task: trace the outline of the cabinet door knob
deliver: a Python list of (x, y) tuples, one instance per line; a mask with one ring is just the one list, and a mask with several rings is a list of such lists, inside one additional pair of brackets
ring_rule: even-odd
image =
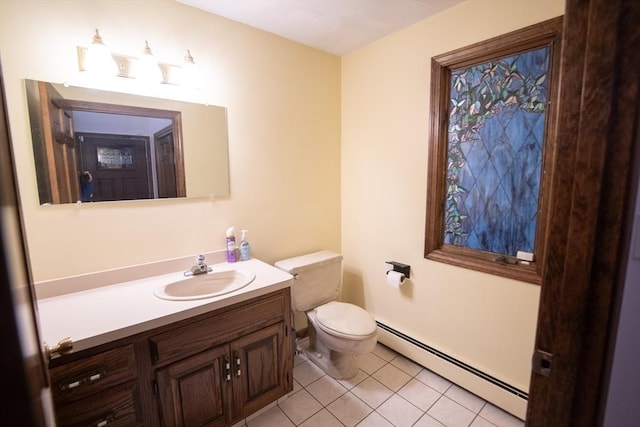
[(70, 337), (66, 337), (58, 342), (57, 346), (51, 347), (45, 342), (44, 345), (44, 353), (49, 361), (55, 356), (59, 356), (65, 354), (71, 353), (73, 350), (73, 342)]

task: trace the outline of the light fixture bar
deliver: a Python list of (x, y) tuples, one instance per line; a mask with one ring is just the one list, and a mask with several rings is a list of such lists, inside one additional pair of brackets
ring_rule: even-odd
[[(131, 56), (112, 53), (112, 56), (117, 66), (118, 71), (117, 76), (123, 78), (135, 78), (134, 71), (138, 58)], [(162, 74), (162, 84), (167, 84), (178, 85), (181, 67), (177, 65), (159, 62), (158, 66)], [(79, 46), (77, 47), (78, 61), (78, 66), (79, 70), (84, 72), (87, 71), (86, 63), (86, 59), (88, 48)]]

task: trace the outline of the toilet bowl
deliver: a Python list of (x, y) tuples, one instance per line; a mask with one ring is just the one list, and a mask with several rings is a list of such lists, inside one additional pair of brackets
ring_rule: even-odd
[(377, 326), (373, 317), (363, 309), (353, 304), (335, 301), (340, 293), (342, 282), (342, 255), (329, 251), (321, 251), (276, 262), (275, 266), (294, 275), (294, 282), (291, 288), (293, 310), (306, 313), (309, 343), (306, 353), (310, 360), (332, 377), (338, 379), (349, 379), (358, 373), (358, 357), (373, 350), (377, 341)]
[(307, 356), (330, 376), (336, 379), (350, 379), (358, 373), (358, 355), (369, 353), (374, 349), (377, 342), (377, 327), (372, 316), (364, 310), (352, 304), (337, 302), (330, 302), (313, 310), (306, 312), (309, 336), (309, 345), (306, 351)]

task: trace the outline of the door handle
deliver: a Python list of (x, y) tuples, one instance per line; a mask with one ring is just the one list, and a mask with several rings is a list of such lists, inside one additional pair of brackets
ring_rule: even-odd
[(551, 374), (553, 354), (537, 349), (533, 352), (532, 365), (532, 371), (547, 377)]
[(230, 362), (228, 358), (226, 357), (224, 357), (225, 379), (227, 382), (231, 381), (231, 371)]

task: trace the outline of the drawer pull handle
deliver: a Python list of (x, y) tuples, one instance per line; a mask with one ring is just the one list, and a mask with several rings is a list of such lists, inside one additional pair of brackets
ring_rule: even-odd
[(112, 422), (115, 420), (115, 414), (111, 413), (102, 419), (100, 419), (91, 424), (91, 426), (99, 427), (103, 427), (113, 423)]
[(64, 391), (76, 388), (84, 384), (91, 383), (103, 378), (107, 372), (102, 371), (76, 380), (65, 384), (62, 384), (58, 387), (63, 391)]

